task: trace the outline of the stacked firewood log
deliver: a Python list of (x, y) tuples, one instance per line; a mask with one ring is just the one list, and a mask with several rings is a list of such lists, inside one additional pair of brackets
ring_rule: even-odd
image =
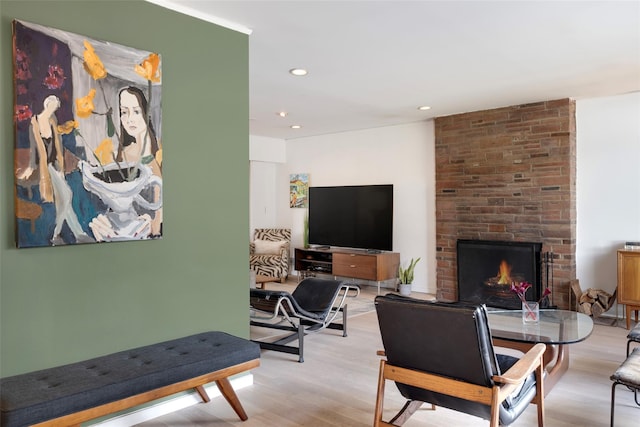
[(579, 287), (577, 280), (570, 284), (578, 303), (578, 311), (590, 316), (599, 317), (604, 313), (609, 310), (615, 301), (617, 290), (612, 294), (600, 289), (596, 289), (590, 288), (583, 292)]

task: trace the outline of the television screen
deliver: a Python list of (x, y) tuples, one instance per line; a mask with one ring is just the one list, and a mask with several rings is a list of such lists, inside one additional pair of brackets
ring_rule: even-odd
[(393, 218), (393, 184), (381, 185), (315, 187), (309, 187), (309, 244), (316, 245), (375, 250), (392, 250)]

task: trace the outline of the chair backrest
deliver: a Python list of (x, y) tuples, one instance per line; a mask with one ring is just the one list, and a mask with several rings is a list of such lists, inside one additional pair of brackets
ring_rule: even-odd
[[(375, 302), (382, 339), (388, 363), (397, 366), (422, 371), (488, 387), (493, 385), (492, 375), (500, 374), (499, 367), (494, 351), (485, 306), (470, 307), (457, 304), (432, 302), (389, 294), (376, 297)], [(403, 384), (397, 384), (399, 390), (406, 399), (418, 400), (470, 413), (486, 413), (486, 407), (473, 410), (469, 405), (484, 406), (478, 404)]]
[(271, 241), (284, 241), (291, 242), (291, 230), (284, 228), (259, 228), (254, 230), (254, 240), (257, 239)]

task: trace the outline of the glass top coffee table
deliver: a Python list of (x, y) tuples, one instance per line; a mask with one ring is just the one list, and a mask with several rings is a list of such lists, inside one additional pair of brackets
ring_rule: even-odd
[(547, 350), (543, 356), (547, 376), (545, 380), (545, 395), (550, 391), (558, 380), (567, 370), (569, 366), (569, 349), (568, 345), (582, 341), (589, 337), (593, 329), (593, 320), (585, 314), (566, 310), (548, 309), (540, 310), (540, 319), (538, 323), (522, 323), (522, 310), (507, 310), (487, 308), (488, 320), (495, 346), (510, 348), (525, 352), (536, 344), (541, 343), (547, 344)]

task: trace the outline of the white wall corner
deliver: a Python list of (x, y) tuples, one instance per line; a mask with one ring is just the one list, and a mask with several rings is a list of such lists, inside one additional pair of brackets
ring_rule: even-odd
[(250, 135), (249, 160), (252, 161), (257, 161), (277, 163), (286, 163), (286, 140)]

